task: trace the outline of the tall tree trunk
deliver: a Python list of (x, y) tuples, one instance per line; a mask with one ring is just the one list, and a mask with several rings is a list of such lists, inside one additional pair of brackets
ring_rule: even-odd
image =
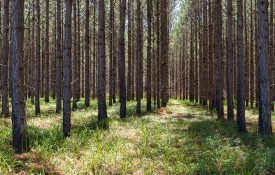
[(209, 46), (208, 51), (209, 67), (209, 71), (208, 75), (209, 79), (208, 96), (209, 102), (209, 108), (211, 111), (214, 110), (215, 106), (215, 102), (214, 79), (214, 66), (213, 49), (213, 43), (214, 37), (210, 37), (214, 34), (213, 25), (213, 9), (212, 0), (209, 0), (208, 6), (209, 24), (208, 29), (209, 27)]
[(227, 39), (226, 37), (227, 43), (227, 85), (227, 119), (230, 120), (234, 120), (234, 113), (233, 94), (233, 41), (232, 43), (233, 35), (233, 16), (232, 11), (233, 9), (232, 0), (227, 0)]
[(89, 20), (90, 14), (89, 9), (89, 0), (86, 0), (85, 7), (86, 5), (85, 20), (85, 106), (86, 108), (90, 107), (90, 52), (89, 47), (90, 49), (89, 43), (90, 45), (89, 30)]
[(56, 90), (55, 88), (56, 94), (56, 113), (60, 113), (61, 109), (61, 63), (62, 59), (61, 50), (61, 0), (57, 0), (57, 46), (56, 50), (57, 54), (56, 59)]
[(49, 92), (50, 78), (49, 61), (50, 57), (49, 56), (50, 52), (49, 54), (49, 0), (46, 0), (46, 21), (45, 36), (46, 34), (45, 39), (45, 70), (46, 68), (45, 73), (45, 102), (48, 103), (49, 101)]
[[(256, 85), (256, 89), (255, 87), (256, 93), (256, 106), (258, 109), (259, 105), (259, 70), (258, 72), (259, 68), (259, 58), (258, 60), (259, 55), (258, 42), (255, 42), (255, 57), (257, 58), (255, 63), (255, 67), (256, 71), (255, 70)], [(258, 41), (259, 26), (258, 15), (259, 14), (258, 9), (258, 0), (253, 1), (255, 2), (255, 41)]]
[(92, 90), (93, 88), (93, 95), (92, 93), (93, 99), (95, 99), (96, 93), (96, 1), (94, 1), (93, 16), (93, 85)]
[(157, 77), (156, 79), (157, 83), (156, 89), (157, 97), (157, 106), (159, 109), (161, 105), (160, 102), (160, 5), (158, 0), (156, 3), (156, 13), (157, 17), (156, 18), (156, 28), (157, 32), (156, 30), (157, 36), (157, 48), (156, 53), (157, 51), (156, 58), (157, 56), (156, 61)]
[(56, 68), (56, 60), (57, 52), (56, 54), (57, 40), (56, 36), (57, 34), (57, 23), (56, 19), (57, 17), (56, 13), (56, 9), (55, 7), (54, 14), (54, 29), (53, 34), (54, 32), (53, 37), (53, 45), (51, 49), (52, 54), (53, 53), (51, 57), (51, 67), (53, 70), (53, 72), (51, 74), (51, 84), (50, 82), (52, 93), (51, 95), (53, 99), (56, 99), (55, 88), (56, 84), (55, 84)]
[(128, 1), (128, 64), (127, 81), (127, 99), (129, 102), (132, 98), (132, 87), (131, 89), (132, 83), (132, 63), (133, 65), (132, 60), (132, 30), (131, 31), (132, 25), (132, 12), (131, 14), (132, 8), (132, 1)]
[(117, 53), (118, 50), (117, 49), (118, 40), (117, 39), (117, 31), (115, 29), (116, 27), (115, 12), (113, 12), (114, 16), (113, 17), (114, 21), (113, 19), (114, 24), (112, 25), (114, 25), (113, 32), (113, 61), (112, 60), (113, 64), (113, 81), (112, 79), (113, 85), (112, 84), (113, 88), (112, 97), (113, 99), (113, 103), (116, 103), (117, 86), (117, 75), (118, 71), (117, 66), (118, 62)]
[(237, 3), (237, 66), (238, 70), (237, 75), (237, 122), (239, 129), (240, 132), (242, 132), (246, 131), (245, 116), (245, 108), (244, 89), (244, 60), (243, 43), (244, 45), (243, 38), (243, 2), (242, 0), (238, 0)]
[(233, 94), (234, 99), (237, 99), (237, 47), (236, 49), (237, 44), (236, 29), (236, 19), (237, 18), (233, 17), (233, 65), (234, 71), (233, 69), (234, 83), (233, 81), (234, 88), (234, 93), (233, 91), (234, 96)]
[(194, 38), (194, 34), (193, 25), (194, 25), (192, 20), (191, 18), (190, 33), (190, 54), (189, 71), (189, 100), (193, 102), (194, 100), (194, 46), (193, 42)]
[(253, 0), (251, 0), (250, 3), (250, 67), (249, 65), (250, 71), (250, 96), (250, 107), (253, 108), (255, 99), (254, 90), (255, 79), (254, 74), (254, 58), (255, 60), (254, 51), (254, 42), (253, 38), (254, 38), (253, 17)]
[(207, 104), (207, 81), (209, 78), (207, 73), (208, 66), (208, 62), (207, 58), (208, 54), (207, 49), (208, 51), (208, 24), (207, 7), (207, 0), (204, 0), (203, 3), (203, 7), (202, 5), (203, 11), (203, 20), (202, 43), (202, 63), (201, 61), (202, 69), (200, 70), (201, 74), (201, 85), (200, 83), (201, 91), (201, 95), (202, 93), (201, 100), (203, 105), (206, 106)]
[(110, 0), (110, 17), (109, 22), (110, 20), (109, 31), (109, 46), (110, 50), (109, 53), (109, 105), (112, 106), (113, 102), (113, 89), (114, 82), (112, 81), (115, 81), (113, 76), (114, 72), (113, 61), (114, 56), (113, 55), (115, 54), (113, 49), (114, 47), (113, 35), (114, 31), (114, 0)]
[[(40, 38), (41, 45), (40, 48), (41, 48), (40, 51), (40, 74), (41, 72), (40, 79), (40, 97), (45, 97), (45, 89), (44, 91), (45, 83), (44, 85), (45, 79), (45, 38), (43, 34), (45, 33), (45, 28), (43, 22), (42, 24), (42, 36), (40, 31), (41, 40)], [(41, 22), (41, 19), (40, 20)]]
[(223, 77), (222, 68), (222, 7), (221, 0), (215, 0), (215, 9), (214, 13), (215, 13), (214, 22), (215, 30), (214, 36), (215, 40), (214, 45), (215, 43), (215, 49), (214, 53), (215, 59), (215, 72), (216, 100), (216, 107), (218, 115), (218, 119), (222, 119), (224, 117), (223, 108), (223, 88), (222, 75)]
[(25, 109), (24, 94), (24, 87), (23, 83), (24, 77), (23, 72), (23, 57), (24, 53), (23, 49), (24, 27), (24, 0), (12, 0), (11, 9), (12, 18), (11, 27), (12, 28), (11, 35), (11, 80), (12, 88), (11, 86), (12, 92), (12, 118), (13, 142), (13, 146), (16, 152), (17, 153), (21, 153), (26, 150), (27, 143), (26, 145), (27, 138)]
[(141, 53), (139, 52), (143, 51), (141, 49), (142, 38), (141, 40), (141, 33), (140, 26), (142, 25), (141, 22), (141, 4), (140, 0), (135, 1), (137, 2), (136, 19), (137, 19), (136, 34), (136, 70), (136, 93), (137, 107), (137, 111), (136, 111), (139, 116), (141, 113), (141, 97), (142, 85), (141, 80), (142, 82), (141, 68), (142, 70)]
[(73, 50), (72, 73), (72, 93), (73, 101), (72, 110), (78, 109), (77, 108), (77, 100), (78, 102), (77, 93), (77, 89), (78, 83), (77, 85), (78, 75), (77, 71), (78, 67), (78, 54), (77, 52), (78, 48), (77, 48), (80, 43), (78, 43), (78, 37), (77, 20), (77, 1), (74, 1), (73, 4)]
[(131, 39), (132, 37), (132, 45), (131, 49), (132, 55), (132, 65), (131, 70), (132, 70), (131, 87), (131, 100), (135, 100), (135, 95), (136, 90), (135, 92), (136, 79), (135, 81), (136, 77), (135, 75), (136, 71), (136, 57), (137, 59), (136, 54), (136, 35), (134, 31), (135, 31), (136, 21), (134, 17), (135, 17), (134, 14), (134, 1), (132, 1), (132, 12), (133, 10), (132, 17), (132, 24), (131, 28), (132, 34)]
[(32, 88), (32, 92), (31, 103), (34, 104), (35, 104), (35, 99), (34, 101), (35, 95), (35, 71), (34, 72), (33, 70), (35, 70), (35, 62), (36, 62), (35, 59), (36, 59), (35, 56), (36, 52), (35, 54), (35, 21), (36, 23), (35, 14), (35, 0), (33, 0), (32, 3), (32, 28), (31, 26), (32, 34), (32, 39), (31, 44), (32, 54), (31, 52), (32, 56), (32, 60), (31, 65), (32, 69), (33, 69), (31, 74), (31, 81), (34, 87)]
[(40, 0), (36, 0), (36, 77), (35, 100), (35, 113), (36, 115), (40, 113), (40, 80), (41, 82), (40, 73), (41, 56), (40, 54)]
[(98, 15), (98, 119), (101, 123), (102, 122), (107, 118), (106, 101), (106, 83), (105, 66), (106, 62), (105, 64), (105, 7), (104, 0), (99, 0), (98, 10), (99, 8)]
[(168, 51), (169, 47), (168, 44), (169, 40), (168, 33), (168, 11), (169, 5), (168, 0), (161, 0), (161, 5), (160, 5), (163, 10), (161, 14), (161, 103), (162, 107), (166, 107), (169, 99), (169, 83), (168, 79), (169, 75), (168, 68)]
[(9, 115), (9, 106), (8, 95), (9, 97), (8, 90), (8, 71), (9, 73), (8, 66), (9, 47), (9, 0), (4, 0), (4, 5), (3, 9), (4, 11), (3, 18), (3, 22), (2, 41), (2, 53), (1, 72), (2, 90), (2, 113), (3, 117), (8, 117)]
[(269, 84), (268, 61), (268, 42), (267, 38), (268, 34), (268, 30), (267, 7), (266, 9), (267, 1), (265, 0), (258, 0), (258, 14), (259, 12), (258, 21), (258, 42), (259, 58), (258, 56), (259, 62), (259, 70), (258, 68), (259, 74), (259, 123), (258, 127), (260, 135), (268, 134), (272, 134), (272, 127), (271, 116), (270, 101)]
[(187, 67), (186, 64), (187, 64), (186, 57), (186, 51), (185, 53), (186, 47), (186, 40), (185, 42), (186, 38), (184, 33), (184, 29), (183, 31), (182, 34), (183, 32), (182, 47), (182, 65), (181, 63), (182, 67), (182, 89), (180, 90), (184, 91), (182, 93), (183, 97), (182, 95), (183, 100), (186, 100), (186, 75), (187, 75), (186, 72)]
[(275, 76), (275, 63), (274, 46), (274, 11), (274, 1), (272, 0), (270, 0), (270, 9), (269, 32), (269, 50), (270, 68), (269, 66), (270, 71), (269, 76), (270, 74), (270, 91), (271, 109), (273, 111), (275, 111)]
[(244, 92), (245, 106), (248, 107), (249, 101), (249, 58), (250, 60), (249, 52), (248, 35), (247, 18), (247, 0), (243, 0), (243, 14), (244, 22), (243, 20), (244, 32), (244, 87), (245, 91)]
[(126, 5), (126, 0), (121, 0), (120, 9), (120, 23), (119, 34), (120, 32), (119, 39), (118, 57), (119, 69), (119, 79), (120, 105), (120, 116), (121, 118), (125, 118), (126, 116), (126, 92), (125, 73), (125, 31)]
[(72, 24), (72, 6), (73, 0), (65, 0), (65, 14), (64, 35), (64, 60), (63, 65), (64, 79), (63, 100), (63, 132), (65, 137), (69, 137), (70, 135), (71, 121), (71, 71), (71, 58), (72, 38), (72, 28), (71, 30)]
[(81, 23), (80, 25), (81, 20), (80, 13), (80, 0), (77, 0), (77, 24), (78, 22), (77, 27), (77, 41), (78, 45), (77, 43), (76, 59), (75, 57), (77, 66), (76, 71), (76, 80), (75, 84), (76, 84), (75, 88), (77, 101), (79, 101), (81, 96), (81, 92), (80, 94), (81, 89), (80, 86), (81, 88), (81, 83), (80, 81), (81, 77), (80, 73), (81, 69), (81, 41), (80, 37), (81, 33), (80, 27)]
[[(0, 7), (0, 14), (2, 14), (2, 2), (1, 0)], [(0, 17), (0, 25), (2, 28), (2, 17)], [(2, 37), (2, 33), (1, 33), (0, 37), (1, 42), (2, 41)], [(0, 72), (2, 72), (2, 67), (0, 64)], [(2, 83), (2, 76), (0, 76), (0, 82)], [(1, 83), (0, 86), (0, 92), (2, 89), (2, 85)], [(0, 46), (2, 50), (2, 42), (1, 43), (0, 41)], [(2, 52), (0, 52), (1, 56), (2, 54)], [(0, 32), (3, 32), (1, 30), (0, 30)], [(1, 114), (0, 112), (0, 116), (1, 118)], [(0, 60), (1, 62), (2, 60), (3, 59)]]
[(151, 112), (151, 57), (152, 53), (151, 44), (152, 28), (151, 30), (152, 18), (152, 0), (147, 0), (147, 17), (148, 29), (147, 48), (147, 112)]

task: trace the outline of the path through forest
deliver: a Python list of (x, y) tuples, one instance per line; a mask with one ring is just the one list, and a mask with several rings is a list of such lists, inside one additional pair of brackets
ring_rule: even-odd
[(96, 127), (97, 116), (96, 105), (93, 101), (90, 109), (83, 108), (72, 113), (72, 137), (64, 139), (61, 131), (62, 115), (56, 115), (54, 109), (54, 103), (40, 105), (45, 112), (38, 117), (34, 117), (31, 104), (27, 103), (28, 128), (31, 144), (31, 152), (20, 155), (14, 155), (11, 145), (11, 128), (10, 120), (1, 119), (0, 134), (4, 140), (0, 146), (1, 155), (0, 172), (4, 173), (13, 172), (21, 173), (76, 174), (151, 174), (155, 173), (160, 174), (214, 174), (252, 173), (271, 172), (274, 168), (275, 142), (274, 137), (260, 139), (257, 135), (257, 111), (247, 111), (249, 133), (240, 135), (237, 131), (237, 125), (232, 122), (219, 121), (206, 110), (196, 105), (185, 101), (171, 100), (167, 109), (156, 111), (151, 114), (143, 113), (142, 117), (135, 117), (135, 102), (128, 103), (128, 118), (124, 120), (119, 119), (119, 103), (108, 109), (109, 121), (109, 129), (103, 130)]

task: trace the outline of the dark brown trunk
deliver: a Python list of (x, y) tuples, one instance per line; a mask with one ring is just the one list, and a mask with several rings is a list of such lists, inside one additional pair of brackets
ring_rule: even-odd
[(45, 102), (48, 103), (49, 101), (49, 95), (50, 79), (50, 71), (49, 64), (50, 58), (49, 54), (50, 56), (49, 49), (49, 0), (46, 0), (46, 20), (45, 37)]
[(9, 73), (8, 66), (9, 48), (9, 0), (4, 0), (4, 5), (3, 10), (4, 8), (3, 21), (2, 42), (2, 53), (1, 72), (2, 90), (2, 107), (1, 116), (6, 117), (10, 116), (9, 115), (9, 106), (8, 95), (9, 97), (8, 90), (8, 71)]
[(113, 102), (113, 92), (115, 87), (113, 87), (114, 83), (114, 79), (113, 75), (114, 73), (113, 60), (114, 56), (113, 55), (115, 54), (113, 49), (114, 47), (113, 35), (114, 31), (114, 0), (110, 0), (110, 17), (109, 22), (110, 20), (109, 31), (109, 105), (112, 106)]
[(151, 34), (152, 28), (151, 30), (152, 16), (152, 0), (147, 0), (147, 17), (148, 29), (147, 48), (147, 112), (151, 112), (151, 54), (152, 56), (151, 41), (152, 40), (151, 38), (152, 32)]
[(90, 107), (90, 48), (89, 43), (90, 45), (89, 30), (89, 19), (90, 15), (89, 0), (86, 0), (85, 7), (86, 5), (85, 16), (85, 106), (86, 108)]
[(56, 94), (56, 113), (60, 113), (61, 109), (61, 63), (62, 59), (61, 50), (61, 0), (57, 0), (57, 38), (56, 59), (56, 84), (55, 88)]
[(244, 86), (244, 58), (243, 43), (244, 45), (243, 38), (243, 2), (242, 0), (238, 0), (237, 3), (237, 122), (239, 129), (240, 132), (244, 132), (246, 131), (245, 114), (245, 105)]
[(24, 87), (23, 82), (24, 78), (23, 69), (23, 57), (24, 53), (23, 49), (24, 27), (24, 0), (13, 0), (11, 6), (11, 12), (12, 16), (11, 25), (12, 30), (11, 33), (11, 81), (12, 87), (11, 85), (12, 93), (12, 120), (13, 146), (16, 153), (21, 153), (26, 150), (27, 143), (26, 119), (25, 112), (24, 91)]
[(227, 43), (227, 60), (226, 58), (227, 62), (227, 119), (230, 120), (234, 120), (234, 113), (233, 94), (233, 41), (232, 43), (233, 37), (233, 12), (232, 14), (233, 7), (232, 0), (227, 0), (227, 39), (226, 37)]
[(36, 60), (36, 67), (35, 71), (36, 79), (35, 86), (36, 84), (35, 91), (35, 113), (36, 115), (40, 113), (40, 83), (41, 79), (40, 74), (40, 66), (41, 62), (40, 47), (40, 0), (36, 0), (36, 46), (35, 51), (36, 49), (36, 56), (35, 54)]
[(222, 75), (223, 77), (222, 68), (222, 7), (221, 0), (215, 0), (215, 7), (214, 14), (215, 12), (214, 19), (214, 27), (215, 25), (214, 36), (215, 40), (214, 45), (215, 68), (215, 76), (216, 102), (216, 106), (218, 117), (218, 119), (222, 119), (224, 117), (223, 108), (223, 88)]
[(126, 116), (126, 92), (125, 73), (125, 31), (126, 5), (126, 0), (121, 0), (120, 9), (120, 19), (119, 38), (118, 59), (119, 71), (119, 86), (120, 104), (120, 118), (125, 118)]
[(168, 65), (168, 52), (169, 48), (168, 44), (169, 40), (168, 34), (168, 11), (169, 5), (168, 0), (161, 0), (161, 2), (160, 6), (163, 10), (161, 13), (161, 34), (160, 38), (161, 42), (161, 54), (160, 52), (161, 60), (161, 104), (162, 107), (166, 107), (169, 99), (169, 83), (168, 76), (169, 78)]
[(72, 39), (72, 28), (71, 30), (72, 24), (72, 6), (73, 0), (65, 0), (65, 14), (64, 35), (64, 57), (63, 68), (64, 76), (63, 101), (63, 133), (65, 137), (69, 137), (70, 136), (71, 122), (71, 73), (71, 59)]
[(266, 5), (267, 1), (265, 0), (258, 0), (258, 14), (259, 12), (258, 21), (258, 42), (259, 58), (258, 56), (259, 62), (259, 70), (258, 68), (259, 74), (259, 126), (258, 124), (259, 133), (262, 135), (268, 134), (272, 134), (272, 129), (271, 114), (270, 103), (269, 82), (269, 74), (268, 70), (269, 70), (268, 64), (269, 66), (268, 53), (268, 42), (267, 38), (268, 34), (268, 18)]
[(141, 4), (140, 0), (137, 0), (136, 20), (137, 20), (136, 27), (136, 92), (137, 108), (136, 112), (139, 116), (141, 113), (141, 106), (142, 82), (141, 84), (142, 78), (141, 72), (142, 67), (142, 63), (141, 52), (142, 52), (141, 47), (142, 41), (141, 37), (141, 33), (140, 26), (142, 25), (141, 22)]
[(99, 10), (98, 13), (98, 119), (101, 124), (104, 124), (105, 119), (107, 118), (106, 101), (106, 84), (105, 65), (106, 65), (105, 58), (105, 7), (104, 0), (99, 0), (98, 9)]

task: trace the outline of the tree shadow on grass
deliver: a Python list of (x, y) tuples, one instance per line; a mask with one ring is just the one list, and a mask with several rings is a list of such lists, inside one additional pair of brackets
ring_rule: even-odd
[(234, 139), (239, 138), (242, 142), (244, 146), (257, 147), (259, 143), (260, 142), (266, 146), (271, 148), (275, 148), (275, 137), (273, 136), (269, 136), (261, 137), (257, 134), (256, 125), (257, 124), (251, 123), (248, 127), (249, 132), (243, 133), (238, 133), (238, 129), (236, 123), (223, 120), (219, 121), (213, 120), (204, 120), (202, 121), (195, 121), (191, 123), (190, 122), (189, 130), (190, 134), (199, 138), (203, 140), (207, 139), (207, 138), (215, 135), (219, 135), (226, 138), (230, 139)]
[(25, 153), (18, 155), (11, 156), (14, 160), (20, 162), (14, 169), (17, 172), (23, 171), (30, 172), (37, 174), (61, 174), (57, 167), (49, 163), (44, 154), (49, 155), (64, 151), (69, 152), (71, 151), (76, 154), (79, 153), (90, 139), (95, 137), (95, 135), (98, 130), (105, 131), (109, 129), (108, 120), (99, 122), (98, 122), (95, 117), (89, 122), (81, 124), (72, 124), (71, 131), (71, 136), (65, 139), (62, 131), (62, 127), (60, 125), (50, 128), (43, 128), (28, 126), (28, 130), (29, 150)]
[[(137, 115), (136, 110), (136, 103), (133, 101), (129, 102), (128, 101), (127, 106), (126, 117), (131, 117), (136, 116), (141, 117), (147, 114), (145, 110), (143, 109), (144, 105), (143, 103), (141, 106), (141, 114)], [(120, 107), (118, 102), (117, 104), (115, 104), (114, 108), (115, 108), (113, 113), (110, 114), (118, 116), (120, 115)]]
[[(210, 174), (220, 173), (219, 170), (224, 171), (223, 173), (227, 174), (236, 173), (261, 174), (275, 173), (275, 137), (273, 136), (260, 137), (257, 133), (256, 124), (248, 127), (249, 132), (243, 133), (238, 133), (238, 129), (236, 123), (227, 121), (205, 120), (200, 121), (196, 121), (188, 123), (188, 130), (186, 130), (189, 142), (192, 146), (190, 147), (197, 147), (196, 153), (198, 158), (195, 160), (200, 166), (199, 174), (203, 173), (204, 175), (206, 169), (212, 169)], [(221, 162), (217, 162), (218, 159)]]

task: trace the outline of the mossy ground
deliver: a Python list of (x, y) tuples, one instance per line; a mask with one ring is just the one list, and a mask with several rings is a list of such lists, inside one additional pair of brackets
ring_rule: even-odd
[[(205, 109), (187, 101), (171, 100), (167, 109), (155, 110), (152, 114), (144, 113), (139, 117), (135, 116), (135, 102), (127, 102), (127, 112), (128, 118), (123, 120), (119, 119), (119, 103), (112, 107), (108, 107), (109, 129), (101, 129), (97, 127), (97, 109), (95, 100), (89, 109), (85, 109), (82, 101), (79, 102), (79, 109), (72, 113), (72, 129), (70, 138), (64, 139), (62, 133), (62, 115), (55, 115), (55, 104), (53, 100), (47, 104), (41, 101), (41, 109), (42, 113), (38, 116), (34, 116), (34, 107), (29, 101), (26, 106), (28, 130), (31, 151), (20, 155), (14, 154), (12, 147), (11, 123), (10, 119), (0, 119), (0, 174), (12, 174), (16, 173), (37, 174), (153, 174), (270, 174), (275, 173), (275, 137), (271, 136), (262, 138), (257, 135), (257, 112), (253, 110), (247, 110), (248, 133), (239, 134), (235, 122), (217, 121), (215, 114), (211, 114)], [(275, 130), (275, 117), (273, 112), (273, 127)], [(143, 101), (143, 111), (146, 105)]]

